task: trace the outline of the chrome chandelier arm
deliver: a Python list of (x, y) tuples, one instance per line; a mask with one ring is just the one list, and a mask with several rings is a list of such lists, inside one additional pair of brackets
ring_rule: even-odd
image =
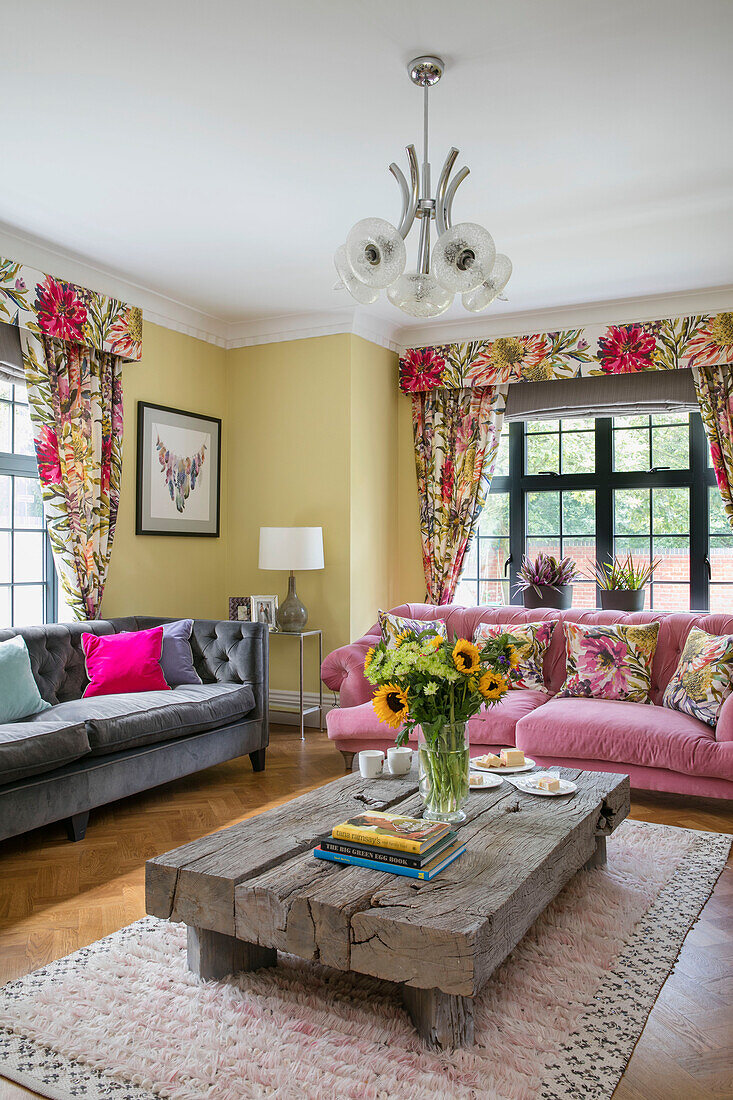
[(446, 191), (449, 178), (459, 151), (456, 147), (452, 147), (446, 157), (439, 179), (436, 195), (435, 216), (437, 232), (439, 236), (446, 230), (444, 208)]
[(397, 229), (404, 240), (407, 236), (415, 218), (418, 203), (419, 179), (417, 158), (414, 145), (408, 145), (406, 149), (411, 179), (409, 186), (402, 170), (394, 161), (389, 166), (389, 170), (397, 181), (402, 195), (402, 211)]
[(452, 205), (457, 189), (463, 181), (470, 173), (470, 169), (464, 165), (459, 171), (447, 187), (442, 213), (445, 228), (451, 228), (452, 224)]

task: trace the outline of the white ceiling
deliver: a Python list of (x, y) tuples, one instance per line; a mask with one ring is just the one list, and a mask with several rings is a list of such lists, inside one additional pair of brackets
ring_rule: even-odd
[[(333, 252), (356, 220), (372, 214), (397, 220), (398, 190), (386, 167), (392, 159), (404, 163), (404, 146), (421, 135), (421, 94), (407, 80), (404, 63), (420, 52), (439, 52), (448, 70), (431, 97), (431, 148), (435, 176), (450, 144), (456, 144), (472, 172), (456, 198), (454, 219), (481, 221), (515, 263), (508, 304), (496, 303), (485, 316), (733, 284), (732, 3), (728, 0), (479, 0), (258, 0), (115, 0), (0, 0), (0, 63), (4, 104), (0, 129), (0, 224), (78, 260), (226, 322), (259, 322), (289, 314), (323, 315), (347, 309), (352, 299), (334, 288)], [(383, 298), (370, 310), (376, 319), (407, 321)], [(448, 319), (468, 316), (455, 304)]]

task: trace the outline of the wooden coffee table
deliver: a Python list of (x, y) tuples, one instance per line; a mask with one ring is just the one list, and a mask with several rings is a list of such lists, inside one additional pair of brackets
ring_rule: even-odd
[(471, 791), (460, 835), (468, 850), (431, 882), (314, 859), (310, 850), (338, 822), (371, 808), (421, 815), (415, 768), (407, 777), (364, 780), (357, 774), (341, 778), (282, 806), (150, 860), (146, 866), (146, 905), (148, 913), (188, 925), (188, 967), (205, 979), (219, 979), (228, 973), (276, 965), (278, 950), (346, 971), (353, 971), (400, 983), (404, 1002), (421, 1036), (431, 1046), (446, 1048), (470, 1044), (473, 1039), (473, 998), (539, 915), (579, 869), (605, 862), (606, 839), (630, 811), (629, 777), (564, 769), (562, 775), (579, 783), (575, 796), (548, 798), (524, 794), (505, 781), (498, 789)]

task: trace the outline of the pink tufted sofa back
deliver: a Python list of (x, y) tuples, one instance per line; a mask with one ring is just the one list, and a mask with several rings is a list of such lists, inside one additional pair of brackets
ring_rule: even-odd
[[(493, 622), (507, 625), (547, 620), (568, 621), (591, 626), (618, 623), (639, 624), (660, 621), (660, 628), (652, 672), (652, 703), (661, 704), (664, 691), (675, 668), (690, 629), (695, 625), (712, 634), (733, 634), (733, 614), (656, 612), (619, 613), (596, 610), (529, 610), (515, 606), (466, 608), (455, 605), (404, 604), (392, 609), (392, 614), (423, 620), (444, 619), (450, 636), (472, 638), (479, 622)], [(340, 693), (341, 706), (348, 707), (358, 705), (371, 699), (372, 689), (363, 675), (364, 656), (368, 648), (381, 638), (379, 624), (374, 624), (364, 637), (329, 654), (322, 664), (322, 677), (327, 686)], [(564, 633), (558, 624), (554, 631), (544, 664), (545, 682), (548, 692), (555, 694), (562, 685), (565, 675)]]

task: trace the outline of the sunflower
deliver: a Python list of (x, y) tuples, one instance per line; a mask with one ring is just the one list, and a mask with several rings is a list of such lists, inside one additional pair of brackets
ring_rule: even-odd
[(409, 712), (407, 693), (396, 684), (387, 684), (378, 688), (373, 697), (373, 707), (379, 720), (384, 722), (393, 729), (396, 729), (407, 716)]
[(508, 655), (511, 669), (516, 669), (520, 663), (520, 656), (514, 644), (509, 646)]
[(365, 655), (364, 664), (364, 671), (367, 672), (370, 666), (374, 656), (375, 652), (375, 647), (371, 646), (367, 651)]
[(508, 685), (506, 679), (500, 674), (490, 671), (486, 671), (481, 677), (478, 683), (478, 687), (479, 691), (485, 700), (492, 701), (499, 699), (507, 690)]
[(424, 644), (435, 651), (439, 649), (443, 639), (439, 635), (435, 635), (430, 637), (426, 640)]
[(413, 636), (410, 630), (406, 629), (393, 635), (394, 648), (400, 648), (405, 643), (411, 640)]
[(480, 667), (480, 655), (478, 647), (473, 643), (465, 639), (459, 639), (455, 645), (452, 654), (454, 664), (457, 670), (467, 675), (477, 672)]

